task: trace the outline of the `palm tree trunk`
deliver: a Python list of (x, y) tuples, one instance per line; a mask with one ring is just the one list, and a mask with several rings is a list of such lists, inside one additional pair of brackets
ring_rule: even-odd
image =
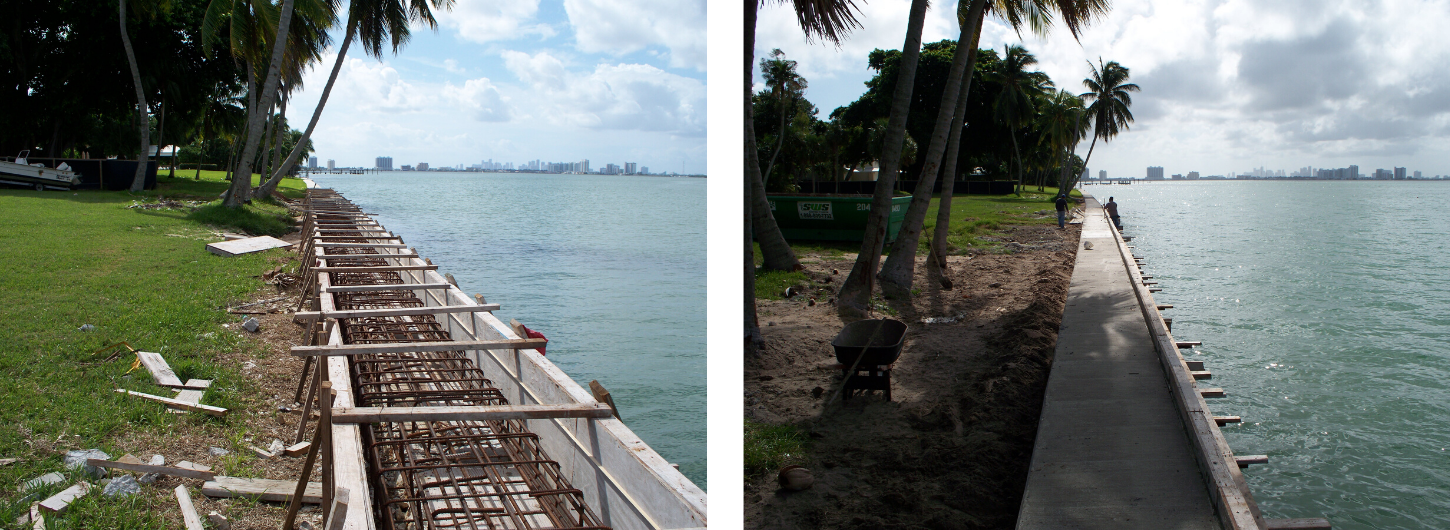
[[(356, 29), (356, 21), (350, 16), (343, 43), (339, 51), (330, 75), (309, 123), (296, 145), (292, 149), (282, 167), (290, 167), (298, 162), (301, 155), (304, 151), (319, 120), (345, 59), (350, 44), (354, 37)], [(279, 177), (273, 175), (274, 179)]]
[(838, 294), (838, 310), (843, 317), (863, 317), (867, 315), (876, 271), (889, 225), (889, 212), (900, 163), (901, 151), (905, 135), (905, 123), (909, 109), (921, 44), (921, 34), (928, 2), (924, 0), (912, 0), (907, 29), (886, 132), (881, 153), (881, 162), (870, 212), (865, 230), (861, 249), (851, 271)]
[(1016, 128), (1013, 127), (1010, 135), (1014, 149), (1014, 157), (1017, 167), (1017, 177), (1015, 189), (1016, 189), (1016, 194), (1020, 196), (1022, 189), (1022, 164), (1016, 136)]
[(951, 216), (951, 211), (961, 134), (964, 127), (965, 113), (975, 69), (982, 24), (985, 17), (985, 11), (972, 16), (973, 30), (968, 60), (968, 68), (964, 73), (961, 88), (961, 95), (958, 99), (947, 150), (944, 170), (947, 180), (942, 187), (943, 191), (939, 203), (936, 224), (931, 244), (931, 255), (935, 258), (940, 269), (947, 271), (948, 238)]
[(1071, 155), (1078, 141), (1079, 128), (1081, 124), (1082, 112), (1077, 112), (1074, 127), (1071, 129), (1072, 137), (1068, 142), (1064, 142), (1061, 169), (1060, 168), (1059, 189), (1060, 194), (1065, 195), (1069, 194), (1074, 185), (1074, 180), (1072, 176)]
[(149, 117), (147, 113), (147, 105), (135, 55), (129, 36), (126, 23), (126, 0), (119, 0), (119, 19), (121, 36), (133, 79), (137, 101), (138, 128), (140, 133), (141, 148), (137, 158), (138, 164), (130, 190), (135, 193), (144, 189), (149, 158)]
[(1092, 154), (1098, 136), (1097, 132), (1095, 127), (1094, 133), (1093, 140), (1090, 144), (1090, 149), (1088, 153), (1084, 159), (1084, 171), (1088, 170), (1088, 162)]
[[(746, 354), (753, 354), (765, 345), (759, 326), (754, 291), (755, 268), (752, 236), (756, 183), (760, 182), (758, 154), (756, 148), (753, 128), (752, 105), (753, 52), (758, 5), (758, 0), (745, 0), (745, 25), (744, 114), (744, 150), (746, 178), (742, 179), (745, 185), (744, 226), (744, 335)], [(769, 217), (768, 206), (765, 215)], [(762, 244), (762, 253), (766, 245)], [(775, 232), (779, 235), (778, 227)]]
[[(789, 244), (782, 235), (770, 209), (760, 168), (753, 124), (752, 88), (751, 83), (757, 0), (748, 0), (746, 7), (747, 25), (746, 29), (745, 100), (745, 151), (745, 179), (750, 191), (745, 197), (749, 202), (752, 218), (746, 227), (753, 230), (754, 239), (760, 244), (763, 258), (763, 269), (793, 271), (803, 268)], [(749, 264), (751, 276), (753, 280), (754, 266), (752, 257)], [(749, 303), (752, 312), (754, 306), (752, 289)], [(752, 235), (751, 230), (747, 231), (747, 236)]]
[(271, 177), (263, 181), (254, 192), (254, 196), (266, 197), (271, 195), (275, 190), (282, 177), (286, 175), (286, 170), (290, 165), (281, 160), (281, 153), (288, 127), (285, 122), (288, 99), (284, 97), (281, 101), (281, 107), (276, 126), (272, 160), (275, 165), (271, 173)]
[(249, 118), (250, 125), (243, 151), (242, 162), (237, 175), (233, 176), (229, 195), (223, 205), (234, 208), (240, 207), (247, 198), (250, 188), (251, 164), (261, 137), (261, 120), (269, 113), (278, 88), (281, 64), (288, 37), (293, 11), (294, 0), (283, 0), (269, 68), (260, 93), (261, 97), (255, 109), (255, 114)]
[[(969, 13), (968, 23), (962, 26), (947, 83), (942, 95), (938, 114), (926, 156), (911, 203), (908, 208), (902, 228), (878, 277), (883, 283), (883, 288), (890, 286), (901, 290), (902, 294), (909, 293), (914, 281), (914, 266), (920, 237), (941, 164), (951, 132), (950, 128), (956, 116), (957, 101), (961, 96), (961, 86), (969, 59), (972, 37), (973, 17), (980, 17), (986, 0), (973, 0)], [(943, 195), (949, 194), (950, 190), (943, 188)]]
[[(265, 127), (263, 131), (257, 168), (258, 173), (265, 176), (271, 160), (273, 150), (268, 148), (272, 143), (273, 136), (272, 132), (277, 128), (278, 118), (268, 110), (268, 119)], [(249, 181), (249, 195), (256, 196), (251, 190)]]
[(780, 119), (780, 125), (776, 147), (762, 174), (762, 179), (765, 180), (769, 178), (773, 170), (773, 167), (782, 149), (786, 136), (786, 130), (789, 114), (785, 108), (785, 103), (786, 95), (783, 87), (777, 87), (777, 90), (781, 92), (778, 105), (778, 110), (781, 114)]

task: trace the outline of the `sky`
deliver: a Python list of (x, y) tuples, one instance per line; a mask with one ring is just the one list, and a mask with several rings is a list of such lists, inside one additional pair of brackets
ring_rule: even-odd
[[(376, 157), (391, 156), (395, 167), (426, 162), (434, 167), (478, 164), (487, 159), (499, 163), (590, 161), (591, 169), (633, 161), (655, 173), (703, 173), (706, 169), (706, 8), (703, 0), (458, 0), (452, 10), (436, 12), (437, 31), (415, 24), (410, 41), (395, 55), (387, 47), (381, 60), (366, 55), (353, 43), (312, 138), (320, 165), (333, 158), (339, 166), (374, 167)], [(303, 130), (328, 79), (342, 35), (334, 31), (334, 46), (304, 79), (304, 86), (289, 103), (288, 116), (292, 127)]]
[[(1242, 174), (1261, 167), (1292, 172), (1304, 166), (1335, 168), (1358, 164), (1361, 175), (1400, 166), (1429, 176), (1450, 174), (1450, 68), (1450, 40), (1443, 31), (1450, 26), (1450, 3), (1412, 0), (1187, 0), (1183, 1), (1113, 0), (1111, 13), (1082, 32), (1080, 42), (1059, 25), (1044, 40), (1025, 31), (1022, 36), (993, 18), (985, 23), (980, 47), (1001, 50), (1008, 44), (1022, 44), (1061, 88), (1083, 93), (1082, 80), (1090, 75), (1089, 61), (1116, 61), (1131, 70), (1131, 81), (1142, 88), (1133, 97), (1134, 124), (1108, 144), (1099, 141), (1088, 164), (1093, 175), (1105, 169), (1109, 177), (1144, 177), (1148, 166), (1164, 166), (1165, 173)], [(910, 0), (857, 0), (863, 23), (841, 46), (805, 42), (791, 12), (774, 2), (761, 12), (755, 57), (780, 47), (810, 84), (805, 96), (825, 114), (858, 98), (871, 74), (865, 58), (873, 48), (901, 49)], [(957, 38), (954, 14), (956, 3), (938, 0), (928, 12), (922, 42)], [(1085, 140), (1076, 152), (1084, 156), (1090, 147)]]

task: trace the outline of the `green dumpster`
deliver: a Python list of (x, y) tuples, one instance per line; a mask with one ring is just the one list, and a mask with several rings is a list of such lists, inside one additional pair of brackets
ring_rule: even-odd
[[(872, 199), (871, 195), (798, 194), (794, 195), (767, 195), (773, 215), (784, 237), (789, 240), (821, 240), (862, 241)], [(887, 242), (893, 241), (903, 224), (911, 196), (893, 197), (887, 233)]]

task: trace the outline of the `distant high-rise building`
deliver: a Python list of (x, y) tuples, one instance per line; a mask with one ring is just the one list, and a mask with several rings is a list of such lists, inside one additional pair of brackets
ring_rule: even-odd
[(1395, 167), (1393, 179), (1396, 180), (1404, 180), (1406, 177), (1406, 168), (1402, 167)]
[(626, 162), (624, 166), (624, 170), (625, 174), (632, 175), (637, 173), (637, 163), (631, 162)]
[(335, 160), (329, 159), (327, 162), (327, 169), (330, 170), (334, 170), (335, 168)]
[(428, 171), (429, 169), (429, 164), (425, 162), (421, 162), (416, 165), (417, 171)]
[(317, 169), (318, 165), (318, 158), (315, 156), (309, 156), (309, 163), (308, 167), (311, 169)]
[(646, 175), (650, 174), (649, 168), (646, 166), (644, 166), (640, 168), (640, 174), (642, 174)]
[(391, 157), (376, 157), (376, 163), (375, 168), (381, 170), (393, 170), (393, 162)]
[(590, 173), (590, 161), (587, 159), (585, 159), (579, 162), (580, 166), (579, 172), (584, 173)]
[(1413, 178), (1416, 179), (1421, 179), (1422, 177), (1422, 172), (1417, 170), (1413, 172)]
[(1389, 180), (1393, 178), (1393, 173), (1389, 170), (1377, 168), (1374, 174), (1374, 179), (1379, 180)]
[(1186, 178), (1189, 180), (1198, 180), (1200, 177), (1200, 173), (1196, 171), (1192, 171), (1188, 173)]
[(1081, 175), (1080, 176), (1079, 180), (1084, 180), (1082, 181), (1090, 180), (1090, 169), (1085, 167)]
[(1163, 167), (1159, 166), (1151, 166), (1147, 168), (1147, 180), (1164, 180), (1164, 171)]
[(1104, 170), (1100, 170), (1098, 173), (1098, 179), (1101, 180), (1106, 180), (1107, 178), (1107, 172)]
[(1353, 180), (1359, 178), (1359, 169), (1357, 165), (1348, 166), (1347, 178)]

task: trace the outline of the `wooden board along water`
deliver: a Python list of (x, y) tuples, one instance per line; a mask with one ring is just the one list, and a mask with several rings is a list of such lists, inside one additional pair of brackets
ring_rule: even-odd
[(211, 243), (206, 246), (207, 250), (220, 256), (229, 257), (272, 249), (290, 246), (291, 244), (276, 238), (268, 236), (260, 236), (215, 243)]

